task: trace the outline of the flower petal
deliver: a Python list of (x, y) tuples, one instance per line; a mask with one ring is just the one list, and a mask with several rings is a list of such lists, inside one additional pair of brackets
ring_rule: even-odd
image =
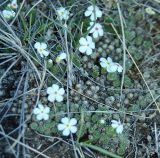
[(69, 118), (67, 117), (65, 117), (61, 119), (61, 122), (64, 124), (68, 124), (69, 122)]
[(41, 49), (46, 49), (47, 48), (47, 44), (42, 42), (41, 45)]
[(34, 45), (34, 48), (38, 49), (39, 47), (40, 49), (40, 42), (36, 42)]
[(59, 102), (63, 101), (63, 97), (60, 95), (56, 95), (56, 98), (55, 98), (57, 102)]
[(49, 113), (50, 112), (50, 108), (49, 107), (45, 107), (44, 109), (44, 113)]
[(81, 53), (85, 53), (87, 49), (87, 47), (85, 46), (81, 46), (80, 45), (79, 50)]
[(63, 95), (64, 95), (65, 91), (64, 88), (60, 88), (58, 92), (58, 94)]
[(95, 39), (98, 38), (98, 31), (95, 31), (93, 34), (93, 36)]
[(87, 17), (91, 15), (92, 13), (92, 11), (88, 10), (86, 11), (85, 12), (85, 16)]
[(53, 84), (52, 87), (54, 91), (54, 92), (59, 90), (59, 86), (57, 84)]
[(64, 137), (65, 136), (69, 136), (70, 132), (70, 130), (68, 129), (64, 129), (63, 132)]
[(87, 42), (85, 38), (83, 37), (81, 37), (79, 41), (80, 45), (85, 45)]
[(61, 131), (65, 129), (65, 125), (63, 124), (58, 124), (58, 130)]
[(48, 96), (48, 100), (51, 102), (54, 102), (56, 98), (55, 95), (51, 94)]
[(43, 115), (43, 119), (46, 120), (50, 119), (49, 118), (49, 115), (45, 113)]
[(123, 132), (123, 125), (119, 125), (116, 130), (117, 133), (120, 134)]
[(92, 53), (92, 49), (88, 47), (86, 51), (87, 56), (88, 55), (91, 55)]
[(33, 112), (35, 115), (39, 114), (41, 110), (38, 108), (34, 108)]
[(71, 126), (70, 130), (72, 134), (73, 133), (76, 133), (77, 131), (77, 127), (75, 126)]
[(71, 126), (72, 124), (72, 126), (77, 124), (77, 120), (74, 118), (72, 118), (69, 123)]
[(108, 65), (104, 62), (100, 62), (100, 65), (104, 68), (106, 68)]
[(43, 105), (39, 103), (38, 106), (38, 107), (40, 110), (44, 110), (44, 106)]
[(49, 55), (49, 51), (45, 50), (43, 50), (43, 54), (44, 56), (48, 56)]
[(54, 89), (52, 87), (48, 87), (47, 90), (47, 94), (53, 94), (54, 93)]
[(39, 121), (43, 119), (43, 116), (40, 114), (39, 113), (36, 117), (38, 121), (39, 119)]

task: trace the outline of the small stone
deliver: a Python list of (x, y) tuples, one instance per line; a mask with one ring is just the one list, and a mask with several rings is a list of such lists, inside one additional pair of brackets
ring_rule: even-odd
[(89, 62), (87, 65), (90, 70), (93, 66), (92, 63)]
[(96, 89), (96, 87), (94, 86), (92, 86), (90, 87), (92, 91), (95, 91)]
[(75, 101), (79, 101), (81, 99), (77, 96), (75, 96), (74, 99)]
[(88, 80), (87, 82), (86, 80), (86, 85), (92, 85), (92, 82)]
[(97, 51), (97, 52), (102, 53), (103, 51), (102, 47), (99, 47)]
[(105, 39), (105, 43), (109, 44), (110, 42), (110, 40), (109, 39)]
[(89, 61), (88, 60), (88, 57), (87, 56), (83, 56), (82, 60), (85, 62)]
[(113, 45), (109, 45), (109, 47), (108, 47), (110, 51), (113, 51), (114, 50), (114, 46)]
[(129, 100), (127, 98), (124, 100), (124, 104), (128, 105), (129, 104)]
[(103, 44), (102, 47), (104, 49), (108, 48), (107, 47), (107, 44)]
[(116, 53), (121, 53), (122, 51), (122, 49), (121, 48), (117, 48), (116, 51)]
[(81, 87), (81, 84), (76, 84), (75, 88), (78, 89), (82, 88)]
[(87, 89), (86, 93), (89, 97), (90, 96), (93, 94), (92, 91), (88, 90)]
[(131, 99), (134, 97), (134, 94), (132, 93), (128, 93), (127, 96), (130, 100)]

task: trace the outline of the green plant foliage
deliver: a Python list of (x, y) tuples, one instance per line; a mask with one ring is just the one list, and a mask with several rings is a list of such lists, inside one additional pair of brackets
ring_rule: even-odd
[(133, 85), (131, 80), (128, 76), (124, 76), (124, 86), (128, 88), (132, 86)]
[(128, 41), (131, 41), (135, 38), (136, 34), (134, 31), (126, 30), (125, 32), (125, 36)]
[(118, 77), (117, 73), (108, 73), (107, 76), (107, 80), (112, 81), (114, 81), (119, 80), (119, 75)]
[(95, 65), (94, 65), (91, 72), (91, 76), (94, 78), (97, 78), (99, 75), (99, 67)]
[(74, 54), (72, 54), (71, 58), (73, 63), (79, 68), (81, 67), (81, 61), (78, 55)]

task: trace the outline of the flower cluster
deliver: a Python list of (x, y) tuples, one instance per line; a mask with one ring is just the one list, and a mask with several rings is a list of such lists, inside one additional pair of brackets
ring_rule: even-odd
[(10, 19), (15, 17), (16, 14), (14, 10), (18, 8), (17, 1), (18, 0), (12, 0), (11, 3), (8, 4), (5, 10), (2, 11), (2, 13), (3, 17), (7, 20), (11, 20)]
[(118, 72), (122, 72), (123, 70), (123, 68), (120, 64), (113, 62), (111, 58), (109, 56), (107, 59), (103, 58), (100, 58), (100, 65), (108, 71), (106, 72), (110, 72), (110, 73), (118, 71)]
[(84, 14), (85, 14), (86, 17), (90, 17), (91, 23), (90, 21), (90, 25), (87, 29), (91, 35), (92, 36), (83, 37), (80, 38), (79, 42), (80, 46), (79, 47), (79, 51), (82, 53), (86, 53), (87, 55), (91, 55), (93, 53), (93, 49), (95, 49), (95, 43), (93, 41), (92, 37), (95, 39), (97, 39), (102, 36), (103, 36), (104, 32), (101, 24), (100, 23), (96, 23), (96, 20), (101, 17), (102, 17), (102, 13), (100, 9), (96, 6), (91, 5), (91, 6), (88, 7)]
[[(89, 34), (85, 37), (81, 37), (79, 40), (79, 51), (88, 55), (92, 55), (94, 48), (95, 50), (95, 44), (94, 39), (98, 39), (98, 38), (103, 36), (104, 33), (102, 25), (98, 22), (96, 22), (97, 19), (102, 17), (102, 11), (96, 6), (89, 6), (85, 12), (86, 13), (84, 13), (86, 17), (90, 17), (91, 23), (90, 21), (90, 25), (87, 29)], [(73, 118), (65, 117), (61, 119), (61, 124), (60, 122), (57, 126), (58, 130), (61, 131), (64, 136), (68, 136), (77, 132), (77, 122), (76, 118)], [(64, 99), (65, 92), (64, 88), (59, 87), (59, 86), (60, 85), (54, 84), (50, 87), (48, 87), (46, 91), (48, 95), (48, 101), (53, 103), (56, 102), (62, 102)], [(100, 65), (104, 68), (109, 72), (121, 72), (124, 70), (123, 69), (121, 65), (117, 63), (112, 61), (113, 60), (109, 57), (107, 59), (103, 58), (100, 58)], [(44, 120), (45, 121), (49, 119), (50, 108), (39, 103), (33, 110), (33, 114), (36, 115), (36, 120), (40, 121)], [(43, 58), (43, 57), (47, 57), (50, 53), (47, 48), (47, 44), (43, 42), (37, 42), (34, 44), (34, 48), (36, 49), (38, 54)], [(70, 12), (64, 8), (62, 7), (61, 7), (56, 10), (57, 16), (58, 19), (62, 21), (64, 20), (65, 21), (64, 26), (66, 26), (66, 22), (69, 18), (70, 16)], [(123, 125), (120, 121), (112, 120), (111, 122), (111, 126), (115, 129), (117, 134), (121, 134), (123, 131)], [(58, 56), (55, 58), (55, 62), (59, 64), (62, 60), (66, 60), (67, 56), (68, 55), (64, 52), (60, 52)], [(17, 6), (17, 2), (18, 1), (14, 0), (7, 6), (10, 8), (15, 9), (19, 6)], [(105, 125), (105, 119), (101, 118), (99, 122), (100, 124)], [(52, 59), (48, 59), (49, 64), (53, 64), (53, 60)]]

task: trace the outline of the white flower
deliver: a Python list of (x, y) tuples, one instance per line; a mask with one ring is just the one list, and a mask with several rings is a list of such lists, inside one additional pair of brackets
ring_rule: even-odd
[(88, 16), (86, 17), (90, 16), (91, 21), (94, 21), (98, 18), (102, 17), (102, 11), (96, 6), (89, 6), (85, 12), (85, 16)]
[(63, 53), (63, 52), (59, 55), (58, 56), (56, 59), (56, 62), (58, 63), (62, 62), (60, 61), (66, 59), (67, 56), (66, 53)]
[(65, 92), (64, 88), (59, 88), (59, 86), (55, 84), (53, 84), (52, 87), (48, 87), (47, 90), (47, 94), (49, 94), (48, 99), (50, 102), (54, 102), (56, 100), (58, 102), (59, 102), (63, 101), (63, 96)]
[(15, 17), (15, 12), (12, 10), (3, 10), (2, 13), (3, 17), (8, 20), (14, 17)]
[(61, 20), (62, 20), (65, 19), (63, 20), (68, 20), (69, 16), (69, 11), (62, 7), (61, 7), (57, 9), (58, 18)]
[(81, 37), (79, 41), (80, 45), (79, 50), (81, 53), (86, 53), (87, 55), (91, 55), (92, 53), (92, 49), (95, 49), (95, 44), (92, 40), (92, 37), (88, 36), (86, 38), (82, 37)]
[(70, 119), (66, 117), (62, 118), (61, 121), (63, 123), (58, 124), (58, 129), (59, 131), (63, 131), (63, 135), (65, 136), (69, 136), (70, 133), (76, 133), (77, 131), (77, 126), (76, 128), (77, 120), (74, 118), (72, 118)]
[(112, 60), (109, 56), (107, 59), (103, 58), (100, 58), (100, 65), (108, 71), (106, 72), (110, 72), (110, 73), (118, 71), (118, 72), (122, 72), (123, 69), (121, 65), (112, 61)]
[(37, 50), (37, 51), (40, 55), (41, 57), (48, 56), (49, 55), (49, 51), (47, 49), (47, 44), (42, 42), (43, 43), (37, 42), (36, 42), (34, 46)]
[(117, 134), (121, 134), (123, 131), (123, 123), (122, 125), (119, 119), (119, 121), (113, 120), (111, 121), (112, 125), (111, 123), (112, 128), (116, 129)]
[(12, 0), (12, 2), (8, 4), (8, 8), (9, 7), (12, 9), (17, 9), (18, 8), (17, 1), (18, 0)]
[(112, 60), (109, 56), (107, 59), (107, 60), (104, 58), (100, 58), (100, 64), (104, 69), (105, 67), (107, 71), (110, 72), (116, 72), (117, 68), (117, 66)]
[(53, 63), (52, 59), (48, 59), (48, 62), (51, 66)]
[(38, 104), (38, 107), (34, 108), (33, 112), (36, 116), (37, 120), (40, 120), (38, 121), (45, 119), (43, 120), (48, 120), (49, 118), (49, 116), (50, 108), (46, 106), (45, 107), (41, 104)]
[[(103, 36), (104, 32), (102, 28), (102, 25), (98, 23), (93, 24), (95, 23), (94, 22), (90, 22), (90, 27), (86, 28), (89, 30), (91, 28), (93, 29), (91, 29), (89, 33), (92, 33), (94, 38), (96, 39), (97, 38)], [(92, 28), (92, 27), (93, 27), (94, 28)]]
[(155, 11), (150, 7), (148, 7), (144, 10), (146, 10), (146, 14), (147, 13), (150, 15), (154, 15), (155, 13)]

